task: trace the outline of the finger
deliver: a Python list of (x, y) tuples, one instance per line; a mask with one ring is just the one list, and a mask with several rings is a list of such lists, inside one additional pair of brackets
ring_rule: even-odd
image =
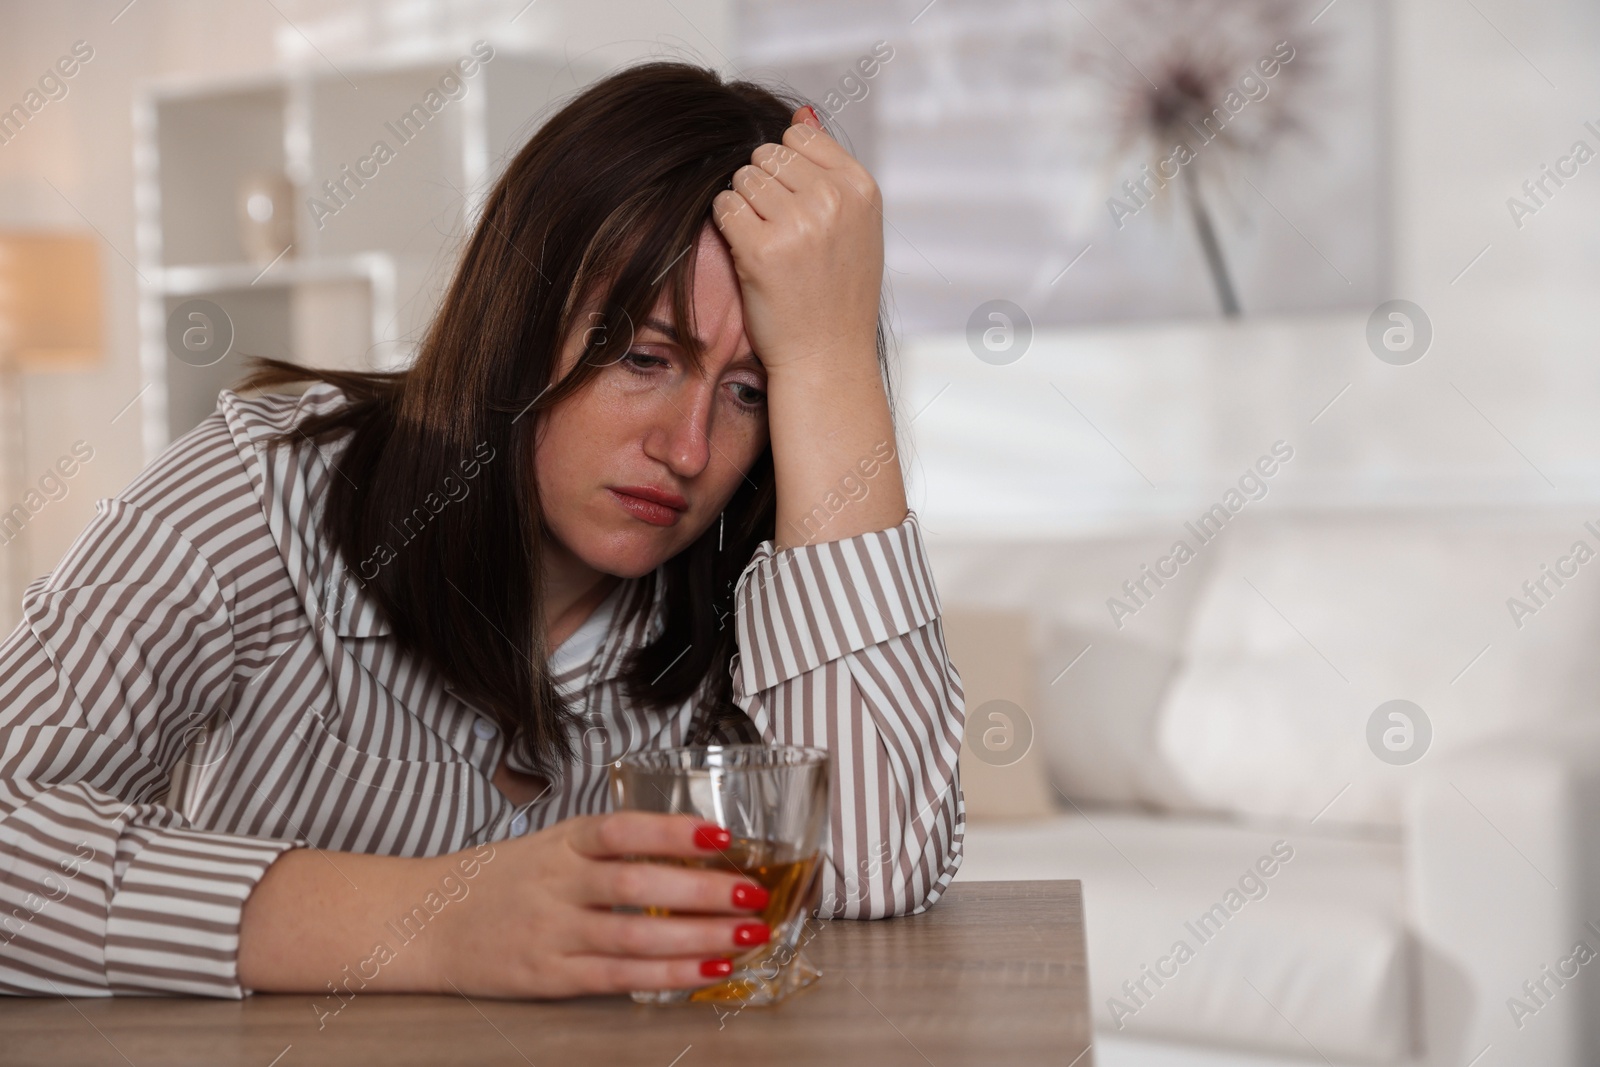
[(730, 840), (728, 832), (696, 816), (633, 811), (621, 811), (603, 815), (577, 817), (566, 821), (571, 828), (567, 836), (568, 845), (581, 855), (599, 859), (633, 856), (694, 857), (717, 856)]
[(719, 193), (712, 201), (712, 214), (719, 231), (732, 247), (737, 248), (742, 240), (753, 241), (755, 234), (764, 221), (743, 195), (730, 189)]
[(767, 905), (769, 892), (746, 877), (730, 871), (709, 870), (658, 863), (619, 861), (601, 861), (586, 865), (580, 880), (580, 892), (586, 904), (668, 908), (675, 911), (709, 914), (728, 914), (760, 910)]
[(711, 985), (727, 972), (708, 975), (702, 968), (712, 956), (704, 959), (641, 960), (596, 955), (568, 957), (566, 962), (573, 982), (580, 993), (607, 994), (643, 990), (689, 989)]
[(813, 105), (805, 105), (795, 111), (792, 117), (792, 123), (809, 125), (820, 130), (824, 128), (819, 114)]
[(748, 164), (735, 171), (732, 180), (733, 189), (745, 198), (754, 208), (762, 219), (771, 219), (784, 210), (787, 202), (794, 194), (783, 183), (760, 167)]
[(581, 924), (577, 953), (635, 958), (705, 958), (743, 953), (768, 942), (771, 935), (770, 927), (758, 920), (669, 917), (597, 912)]
[(838, 142), (831, 137), (826, 131), (808, 124), (801, 123), (787, 127), (781, 143), (794, 149), (824, 169), (832, 169), (856, 163), (854, 157)]
[(783, 137), (783, 146), (795, 148), (805, 158), (821, 169), (833, 171), (843, 175), (857, 193), (876, 206), (879, 195), (875, 180), (853, 155), (824, 131), (818, 130), (807, 124), (789, 126)]
[(769, 175), (790, 190), (797, 192), (811, 184), (826, 179), (823, 170), (810, 160), (800, 154), (792, 147), (768, 142), (759, 146), (752, 152), (752, 163), (764, 173)]

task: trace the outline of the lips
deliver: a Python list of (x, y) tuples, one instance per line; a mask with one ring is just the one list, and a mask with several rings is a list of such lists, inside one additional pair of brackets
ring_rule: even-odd
[(616, 488), (608, 487), (608, 491), (623, 509), (643, 521), (656, 526), (670, 526), (677, 523), (688, 506), (687, 501), (677, 494), (645, 486), (627, 486)]

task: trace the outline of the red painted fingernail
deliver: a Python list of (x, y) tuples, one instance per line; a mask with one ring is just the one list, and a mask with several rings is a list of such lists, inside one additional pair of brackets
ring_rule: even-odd
[(704, 824), (696, 828), (694, 835), (694, 843), (696, 847), (707, 850), (724, 850), (731, 844), (731, 833), (725, 828), (711, 824)]
[(769, 891), (762, 886), (752, 883), (741, 883), (734, 887), (732, 893), (732, 903), (735, 908), (762, 909), (768, 904), (770, 897)]
[(700, 966), (700, 973), (703, 977), (712, 978), (726, 977), (731, 974), (733, 967), (732, 960), (721, 958), (703, 961)]
[(741, 946), (757, 945), (767, 942), (770, 938), (770, 929), (766, 923), (745, 923), (736, 927), (733, 936), (734, 944)]
[(822, 122), (820, 115), (812, 104), (806, 106), (820, 129)]

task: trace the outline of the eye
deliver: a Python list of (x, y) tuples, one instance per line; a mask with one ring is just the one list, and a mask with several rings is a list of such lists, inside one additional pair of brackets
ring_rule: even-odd
[(637, 350), (630, 350), (618, 362), (631, 372), (643, 376), (648, 376), (651, 368), (661, 366), (670, 366), (669, 360)]
[(752, 412), (760, 409), (765, 406), (766, 394), (764, 390), (745, 382), (732, 382), (730, 385), (739, 404), (744, 408)]

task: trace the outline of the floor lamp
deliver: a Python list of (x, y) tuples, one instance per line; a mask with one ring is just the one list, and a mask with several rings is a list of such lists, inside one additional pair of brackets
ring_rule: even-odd
[(0, 439), (0, 555), (5, 577), (5, 605), (0, 620), (18, 611), (29, 568), (27, 528), (35, 513), (27, 500), (24, 402), (20, 378), (25, 373), (79, 369), (97, 361), (102, 351), (102, 305), (98, 245), (92, 235), (38, 231), (0, 231)]

